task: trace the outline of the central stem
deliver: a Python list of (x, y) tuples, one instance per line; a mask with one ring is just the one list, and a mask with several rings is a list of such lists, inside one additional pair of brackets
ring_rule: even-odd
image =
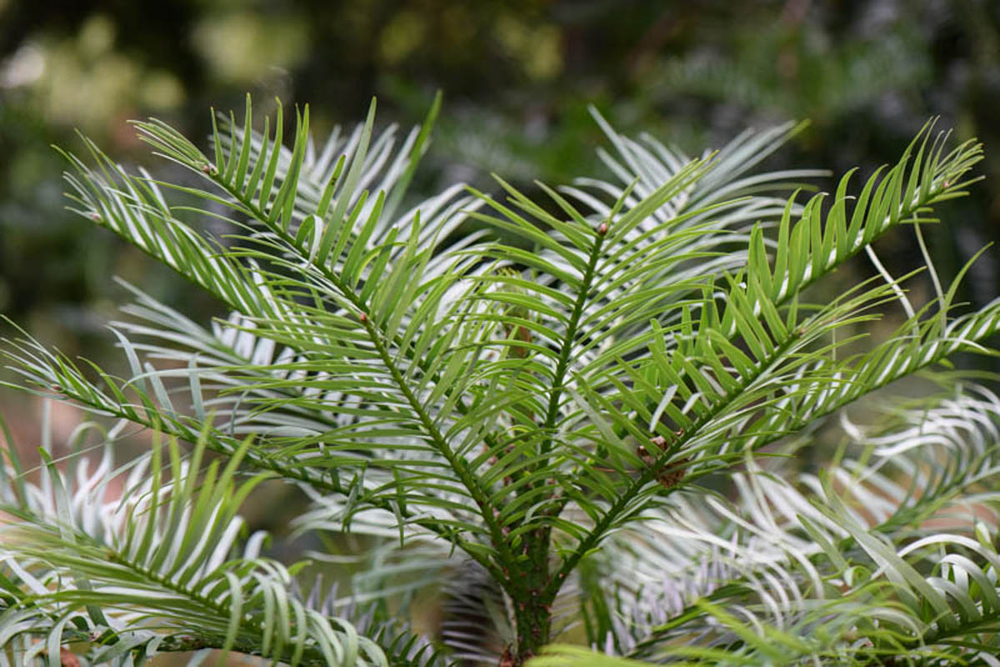
[[(524, 534), (524, 553), (527, 557), (519, 569), (525, 585), (517, 587), (523, 594), (514, 601), (517, 632), (517, 646), (513, 653), (505, 655), (501, 660), (501, 667), (522, 665), (548, 643), (551, 626), (551, 598), (545, 594), (551, 586), (549, 564), (550, 542), (550, 527), (543, 526)], [(581, 282), (581, 286), (570, 318), (554, 375), (542, 431), (545, 435), (540, 446), (540, 453), (543, 457), (550, 453), (553, 439), (551, 434), (559, 416), (561, 398), (570, 366), (573, 347), (597, 269), (608, 227), (606, 220), (598, 227)], [(543, 468), (548, 464), (544, 458), (538, 467)]]
[[(541, 599), (544, 586), (540, 581), (537, 585), (530, 586), (526, 598), (515, 602), (515, 617), (517, 628), (517, 645), (514, 650), (509, 664), (513, 666), (523, 665), (527, 660), (539, 653), (541, 648), (548, 643), (551, 625), (551, 608)], [(501, 660), (501, 667), (508, 666)]]

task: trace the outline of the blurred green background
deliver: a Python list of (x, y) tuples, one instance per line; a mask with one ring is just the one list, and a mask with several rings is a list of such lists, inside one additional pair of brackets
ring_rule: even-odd
[[(287, 104), (309, 103), (318, 132), (361, 119), (373, 94), (379, 98), (379, 123), (419, 124), (439, 89), (446, 99), (418, 188), (428, 194), (457, 179), (488, 186), (491, 171), (530, 189), (533, 178), (559, 184), (577, 176), (608, 176), (595, 154), (605, 141), (586, 109), (592, 103), (623, 133), (647, 132), (690, 153), (718, 147), (747, 127), (765, 127), (791, 119), (810, 119), (812, 126), (765, 166), (824, 167), (839, 173), (859, 165), (864, 177), (883, 162), (894, 161), (926, 119), (935, 115), (961, 139), (977, 135), (986, 145), (983, 180), (970, 198), (951, 203), (940, 212), (946, 224), (928, 231), (940, 270), (948, 276), (1000, 233), (1000, 2), (994, 0), (729, 0), (671, 2), (664, 0), (342, 0), (164, 0), (159, 2), (59, 0), (0, 0), (0, 312), (70, 355), (82, 354), (121, 369), (104, 326), (126, 295), (109, 277), (119, 275), (203, 321), (217, 313), (217, 305), (101, 229), (63, 210), (62, 161), (51, 144), (80, 151), (77, 128), (126, 165), (141, 162), (157, 173), (170, 168), (139, 144), (125, 120), (153, 115), (165, 119), (193, 138), (208, 136), (211, 108), (240, 110), (248, 90), (262, 109), (278, 96)], [(39, 407), (11, 391), (1, 391), (0, 408), (24, 444), (37, 442)], [(995, 252), (976, 265), (966, 284), (964, 300), (980, 304), (1000, 293)], [(903, 229), (879, 246), (890, 270), (911, 266), (917, 249)], [(70, 431), (78, 415), (53, 405), (56, 429)]]
[[(144, 285), (158, 296), (211, 314), (214, 304), (193, 300), (185, 285), (62, 208), (61, 159), (49, 145), (82, 148), (72, 132), (79, 129), (121, 160), (163, 168), (138, 142), (125, 120), (155, 114), (194, 137), (207, 135), (211, 107), (241, 109), (244, 92), (251, 91), (260, 104), (278, 96), (287, 103), (311, 103), (316, 128), (360, 119), (371, 96), (380, 97), (380, 122), (419, 123), (437, 89), (445, 92), (445, 104), (421, 187), (429, 191), (456, 178), (480, 183), (491, 170), (519, 182), (562, 182), (578, 175), (605, 175), (594, 153), (603, 140), (586, 107), (593, 103), (623, 132), (647, 131), (688, 151), (718, 146), (747, 126), (762, 127), (790, 119), (810, 119), (814, 125), (770, 164), (868, 169), (895, 158), (927, 118), (935, 114), (961, 138), (977, 135), (987, 144), (986, 182), (972, 198), (948, 209), (948, 226), (935, 232), (935, 250), (948, 269), (997, 236), (1000, 205), (1000, 123), (1000, 4), (994, 0), (766, 0), (679, 2), (656, 0), (409, 0), (261, 0), (179, 0), (156, 2), (56, 0), (0, 0), (0, 311), (71, 353), (93, 346), (122, 291), (108, 279), (115, 274)], [(984, 300), (997, 292), (995, 272), (985, 261), (970, 285), (969, 299)], [(904, 238), (888, 256), (913, 250)]]

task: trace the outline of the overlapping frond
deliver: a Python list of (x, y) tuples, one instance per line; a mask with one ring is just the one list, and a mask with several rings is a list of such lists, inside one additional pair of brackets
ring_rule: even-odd
[[(898, 296), (898, 284), (864, 284), (827, 304), (810, 304), (800, 292), (898, 221), (924, 217), (924, 204), (961, 194), (960, 179), (980, 154), (973, 144), (944, 157), (937, 141), (932, 150), (917, 149), (917, 158), (904, 157), (885, 179), (873, 175), (864, 190), (879, 193), (872, 205), (864, 193), (852, 213), (856, 222), (848, 226), (844, 183), (825, 220), (820, 222), (817, 195), (792, 226), (790, 209), (780, 222), (776, 250), (767, 254), (759, 226), (751, 233), (750, 260), (745, 268), (718, 285), (710, 277), (697, 286), (700, 292), (673, 309), (680, 313), (673, 326), (656, 325), (643, 353), (609, 355), (575, 374), (577, 399), (565, 405), (567, 441), (595, 443), (578, 455), (566, 490), (596, 524), (576, 553), (591, 548), (605, 532), (616, 527), (644, 506), (641, 498), (664, 487), (664, 475), (692, 480), (737, 461), (744, 450), (757, 448), (791, 434), (876, 389), (937, 362), (956, 351), (982, 349), (977, 342), (993, 335), (1000, 320), (1000, 301), (977, 312), (950, 318), (956, 284), (903, 325), (896, 335), (864, 352), (837, 352), (856, 338), (857, 325), (877, 315), (879, 307)], [(604, 465), (586, 465), (594, 451)], [(642, 444), (644, 454), (626, 444), (629, 439)], [(851, 237), (837, 242), (839, 230)]]
[[(229, 421), (213, 428), (220, 441), (239, 432), (257, 432), (287, 468), (316, 463), (322, 468), (344, 467), (348, 476), (372, 462), (396, 475), (403, 466), (418, 468), (412, 477), (419, 488), (423, 468), (446, 470), (449, 448), (434, 425), (427, 434), (428, 414), (419, 395), (399, 381), (416, 373), (437, 384), (433, 391), (453, 397), (459, 392), (440, 383), (439, 362), (432, 364), (423, 354), (430, 346), (464, 333), (453, 327), (457, 304), (452, 290), (467, 263), (436, 252), (436, 247), (462, 219), (457, 209), (470, 204), (450, 189), (396, 220), (392, 216), (424, 146), (429, 125), (412, 133), (390, 165), (384, 169), (393, 142), (391, 130), (371, 145), (372, 117), (346, 143), (333, 136), (319, 157), (309, 147), (307, 112), (301, 116), (292, 155), (280, 144), (280, 118), (273, 143), (252, 132), (249, 102), (241, 141), (215, 132), (216, 166), (180, 135), (159, 121), (139, 124), (141, 135), (168, 158), (186, 165), (224, 191), (223, 195), (180, 187), (186, 195), (196, 194), (214, 205), (224, 203), (253, 230), (225, 254), (228, 270), (198, 273), (210, 243), (174, 217), (178, 210), (218, 216), (217, 211), (168, 206), (151, 178), (133, 178), (113, 165), (114, 180), (72, 159), (81, 176), (73, 178), (84, 212), (103, 221), (128, 239), (132, 235), (158, 239), (153, 256), (179, 258), (171, 265), (221, 298), (234, 312), (230, 320), (242, 342), (248, 337), (261, 341), (250, 358), (229, 357), (226, 369), (216, 365), (228, 333), (205, 349), (206, 339), (199, 333), (186, 371), (169, 373), (142, 367), (165, 409), (171, 400), (163, 378), (184, 375), (198, 419), (204, 420), (205, 409), (230, 408)], [(413, 457), (379, 456), (377, 449), (399, 446), (401, 440), (424, 453)], [(459, 503), (435, 500), (438, 505), (462, 505), (474, 483), (469, 473), (460, 473), (455, 488), (466, 487)], [(411, 410), (412, 419), (385, 420), (387, 405)], [(383, 170), (375, 203), (366, 205), (366, 188)], [(150, 228), (163, 221), (188, 245)], [(318, 179), (325, 181), (317, 203), (311, 200)], [(329, 170), (330, 156), (339, 154), (339, 167)], [(348, 420), (329, 418), (333, 412), (354, 415)], [(369, 488), (383, 488), (385, 479), (375, 479)], [(342, 448), (352, 450), (341, 457), (328, 455)], [(111, 162), (98, 153), (97, 160), (104, 168)], [(295, 206), (314, 210), (304, 218)], [(367, 393), (350, 391), (368, 385)], [(136, 359), (127, 341), (130, 362)], [(427, 486), (446, 490), (446, 483)]]
[[(847, 429), (857, 441), (838, 465), (826, 467), (820, 477), (807, 473), (795, 484), (778, 468), (749, 460), (745, 471), (727, 477), (731, 499), (682, 493), (617, 535), (595, 560), (601, 573), (586, 601), (588, 640), (607, 653), (679, 664), (757, 664), (836, 659), (841, 664), (866, 664), (869, 660), (901, 653), (957, 659), (995, 655), (996, 610), (996, 515), (989, 507), (995, 500), (1000, 402), (983, 387), (969, 387), (945, 397), (936, 407), (908, 409), (869, 435), (856, 426)], [(615, 590), (611, 605), (598, 596), (596, 590)]]
[[(291, 573), (280, 563), (260, 556), (263, 534), (244, 539), (242, 519), (236, 514), (243, 500), (268, 474), (259, 474), (240, 482), (237, 472), (244, 452), (252, 445), (248, 439), (223, 466), (215, 459), (201, 470), (205, 448), (203, 440), (185, 460), (173, 439), (166, 448), (167, 462), (161, 446), (123, 469), (115, 469), (110, 449), (115, 435), (111, 433), (98, 464), (91, 470), (87, 458), (75, 459), (69, 470), (62, 470), (43, 449), (39, 483), (32, 483), (13, 457), (5, 470), (4, 511), (18, 519), (3, 527), (2, 557), (10, 599), (0, 623), (8, 640), (21, 635), (36, 640), (26, 653), (12, 656), (26, 665), (42, 654), (56, 661), (62, 646), (84, 644), (87, 658), (95, 664), (127, 664), (130, 656), (148, 657), (159, 651), (215, 648), (255, 653), (291, 664), (355, 665), (388, 663), (375, 642), (360, 635), (348, 622), (321, 614), (293, 596)], [(43, 616), (51, 621), (44, 635), (30, 619)]]

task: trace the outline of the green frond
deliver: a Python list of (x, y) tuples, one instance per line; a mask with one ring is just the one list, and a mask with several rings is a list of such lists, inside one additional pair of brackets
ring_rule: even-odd
[[(683, 660), (694, 636), (699, 647), (725, 649), (729, 656), (715, 655), (710, 664), (760, 664), (759, 660), (792, 663), (803, 658), (836, 659), (842, 664), (862, 664), (878, 655), (970, 656), (994, 654), (996, 580), (995, 529), (973, 521), (969, 512), (955, 512), (970, 503), (988, 503), (995, 494), (996, 438), (1000, 414), (996, 397), (983, 388), (971, 387), (952, 395), (930, 410), (923, 406), (898, 414), (895, 424), (871, 437), (854, 425), (856, 454), (825, 470), (821, 480), (807, 474), (799, 487), (783, 480), (781, 466), (748, 461), (747, 471), (730, 477), (738, 495), (732, 502), (680, 492), (660, 508), (615, 536), (598, 557), (596, 590), (616, 590), (616, 611), (630, 621), (623, 625), (608, 608), (588, 606), (593, 628), (603, 627), (604, 636), (588, 635), (592, 644), (607, 645), (606, 651), (634, 657)], [(921, 475), (936, 475), (943, 471), (941, 483), (922, 483)], [(949, 643), (950, 630), (963, 637), (961, 646)], [(743, 663), (734, 657), (733, 646), (742, 646)], [(951, 531), (934, 528), (931, 522), (950, 523)], [(988, 492), (967, 496), (962, 493), (979, 487)], [(720, 632), (720, 621), (734, 632)]]
[[(10, 602), (0, 622), (13, 636), (41, 638), (51, 661), (63, 644), (86, 642), (88, 658), (101, 664), (129, 653), (149, 656), (163, 650), (188, 650), (207, 647), (255, 653), (293, 664), (355, 665), (388, 663), (379, 647), (339, 619), (328, 618), (299, 601), (291, 592), (291, 573), (280, 563), (261, 557), (262, 534), (242, 540), (243, 524), (237, 513), (242, 501), (267, 475), (260, 474), (238, 482), (237, 472), (242, 456), (252, 445), (248, 439), (223, 467), (217, 459), (201, 469), (205, 447), (203, 440), (185, 457), (172, 439), (166, 447), (167, 462), (158, 443), (148, 455), (124, 469), (113, 469), (108, 440), (99, 466), (92, 472), (82, 458), (75, 477), (59, 469), (44, 449), (40, 484), (27, 484), (27, 496), (3, 508), (18, 520), (3, 527), (3, 562), (26, 589)], [(23, 624), (23, 618), (41, 615), (53, 619), (47, 638), (39, 636), (36, 624)], [(125, 493), (117, 498), (110, 493), (109, 485), (125, 476)], [(25, 471), (10, 466), (6, 474), (23, 478)]]

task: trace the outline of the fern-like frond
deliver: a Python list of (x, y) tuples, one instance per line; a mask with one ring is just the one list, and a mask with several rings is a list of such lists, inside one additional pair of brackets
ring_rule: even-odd
[[(8, 467), (6, 476), (21, 480), (22, 494), (8, 498), (3, 509), (17, 519), (4, 527), (3, 562), (27, 590), (11, 603), (0, 622), (13, 635), (39, 636), (36, 623), (24, 624), (22, 618), (43, 614), (54, 620), (42, 644), (50, 656), (65, 644), (85, 641), (88, 658), (99, 664), (131, 656), (208, 647), (255, 653), (293, 664), (353, 665), (387, 663), (380, 648), (341, 619), (327, 617), (306, 606), (291, 593), (291, 574), (282, 564), (260, 556), (263, 534), (242, 541), (243, 524), (237, 513), (242, 501), (267, 475), (261, 473), (240, 483), (236, 471), (251, 441), (247, 440), (223, 467), (216, 459), (201, 470), (205, 448), (203, 440), (186, 459), (171, 439), (164, 462), (160, 445), (123, 471), (113, 469), (107, 443), (100, 464), (91, 472), (84, 458), (70, 474), (61, 470), (44, 449), (40, 483), (30, 485), (17, 465)], [(116, 498), (109, 488), (116, 481), (124, 481), (124, 492)]]
[[(597, 522), (575, 553), (578, 557), (642, 507), (642, 491), (658, 493), (660, 473), (672, 465), (691, 480), (714, 469), (714, 461), (737, 460), (742, 450), (756, 448), (792, 433), (877, 388), (934, 363), (960, 349), (977, 349), (977, 342), (993, 334), (1000, 318), (997, 302), (979, 312), (948, 320), (954, 286), (936, 302), (938, 317), (915, 314), (897, 336), (864, 354), (838, 355), (837, 350), (851, 340), (853, 326), (869, 318), (871, 310), (893, 298), (894, 286), (867, 285), (826, 305), (810, 304), (800, 296), (801, 289), (835, 267), (841, 255), (850, 256), (898, 221), (920, 216), (925, 203), (961, 194), (960, 178), (979, 157), (979, 149), (972, 144), (944, 157), (938, 140), (930, 151), (919, 147), (913, 166), (908, 155), (881, 181), (874, 175), (865, 189), (878, 193), (872, 205), (865, 193), (855, 208), (852, 225), (846, 223), (844, 183), (824, 225), (820, 226), (818, 196), (804, 210), (792, 233), (789, 208), (779, 228), (777, 247), (769, 260), (759, 227), (751, 234), (749, 263), (720, 289), (710, 279), (701, 288), (701, 295), (679, 306), (680, 320), (674, 327), (657, 328), (645, 355), (617, 355), (575, 374), (577, 399), (566, 406), (569, 440), (581, 442), (571, 425), (579, 424), (592, 434), (582, 439), (601, 443), (599, 458), (612, 461), (609, 472), (580, 460), (577, 469), (587, 476), (572, 499)], [(647, 453), (645, 462), (625, 445), (625, 435), (637, 439)], [(638, 480), (626, 472), (642, 465)]]
[[(759, 664), (770, 660), (837, 659), (847, 665), (907, 651), (912, 655), (966, 657), (994, 654), (996, 578), (995, 516), (976, 524), (976, 509), (993, 502), (996, 486), (998, 403), (990, 391), (972, 386), (943, 399), (936, 408), (919, 407), (899, 414), (896, 424), (870, 437), (853, 427), (858, 452), (825, 469), (821, 479), (807, 474), (796, 487), (783, 479), (780, 468), (765, 469), (751, 459), (745, 471), (729, 478), (736, 497), (730, 500), (677, 493), (668, 504), (618, 534), (598, 558), (603, 575), (595, 586), (616, 591), (614, 608), (588, 605), (590, 641), (610, 653), (678, 662), (697, 655), (684, 649), (693, 642), (702, 649), (732, 650), (737, 645), (745, 659), (719, 664)], [(964, 637), (961, 647), (948, 641), (952, 634)]]

